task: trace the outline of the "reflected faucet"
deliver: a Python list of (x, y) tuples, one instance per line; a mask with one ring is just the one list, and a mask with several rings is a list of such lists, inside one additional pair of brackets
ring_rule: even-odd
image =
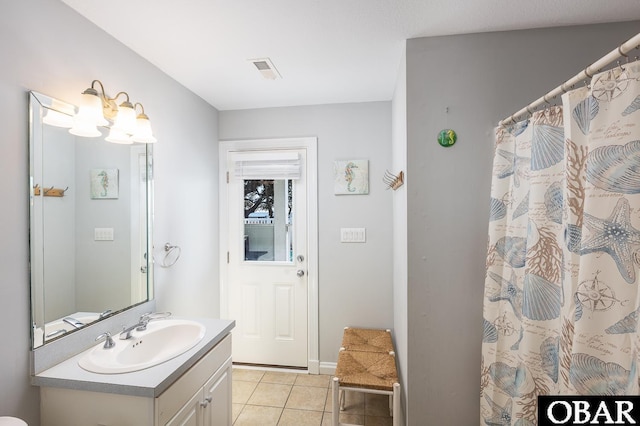
[(62, 321), (68, 324), (77, 329), (83, 327), (85, 324), (78, 320), (72, 317), (65, 317)]
[(51, 332), (46, 335), (45, 334), (45, 339), (48, 339), (59, 336), (68, 332), (64, 329), (58, 329), (58, 330)]
[(131, 334), (134, 330), (138, 331), (142, 331), (146, 330), (148, 323), (153, 320), (163, 319), (171, 316), (171, 312), (162, 312), (160, 313), (146, 313), (141, 316), (139, 322), (129, 327), (123, 326), (123, 329), (119, 336), (119, 340), (126, 340), (132, 338)]

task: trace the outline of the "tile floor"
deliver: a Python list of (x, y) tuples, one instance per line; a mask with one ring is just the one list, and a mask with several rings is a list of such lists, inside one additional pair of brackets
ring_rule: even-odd
[[(331, 391), (331, 375), (313, 375), (235, 368), (232, 373), (233, 383), (233, 426), (332, 426), (331, 419), (332, 404)], [(344, 410), (340, 415), (340, 421), (356, 425), (373, 426), (392, 426), (392, 421), (388, 408), (388, 396), (347, 391)]]

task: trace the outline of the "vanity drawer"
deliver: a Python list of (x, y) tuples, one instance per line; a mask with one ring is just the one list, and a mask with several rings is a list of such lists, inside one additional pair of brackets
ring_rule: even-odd
[(167, 423), (194, 395), (209, 380), (231, 355), (231, 334), (228, 334), (225, 338), (212, 349), (199, 361), (170, 386), (169, 388), (156, 398), (156, 424), (163, 425)]

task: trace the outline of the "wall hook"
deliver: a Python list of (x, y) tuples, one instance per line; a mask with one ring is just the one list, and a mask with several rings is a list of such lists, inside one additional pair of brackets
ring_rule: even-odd
[(404, 173), (401, 171), (396, 175), (386, 170), (383, 178), (383, 182), (387, 185), (387, 189), (391, 189), (396, 190), (404, 184)]
[(43, 189), (43, 195), (45, 196), (58, 197), (62, 197), (66, 194), (65, 193), (69, 188), (68, 186), (64, 189), (59, 188), (55, 188), (53, 185), (52, 187), (47, 189)]

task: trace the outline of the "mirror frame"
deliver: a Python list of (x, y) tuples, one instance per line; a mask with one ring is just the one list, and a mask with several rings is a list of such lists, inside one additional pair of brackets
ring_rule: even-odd
[[(43, 267), (33, 260), (39, 255), (44, 256), (44, 252), (36, 253), (39, 237), (42, 244), (42, 235), (38, 235), (34, 211), (34, 183), (33, 178), (36, 167), (41, 166), (42, 158), (37, 156), (37, 145), (42, 146), (44, 137), (43, 126), (44, 113), (48, 110), (53, 110), (71, 117), (70, 112), (75, 112), (75, 106), (70, 104), (34, 91), (29, 91), (29, 177), (28, 181), (29, 205), (29, 227), (28, 231), (29, 247), (30, 287), (30, 319), (31, 349), (34, 350), (47, 344), (56, 341), (82, 329), (118, 314), (153, 300), (154, 296), (154, 265), (152, 253), (153, 215), (153, 149), (151, 144), (136, 144), (145, 146), (146, 181), (145, 186), (146, 191), (145, 204), (146, 232), (144, 261), (142, 268), (146, 267), (146, 282), (147, 298), (141, 301), (111, 312), (78, 328), (68, 331), (60, 336), (50, 338), (37, 344), (35, 332), (37, 326), (42, 326), (44, 331), (44, 274)], [(39, 299), (43, 302), (39, 313), (37, 306)], [(38, 325), (36, 319), (39, 315), (43, 323)], [(38, 289), (36, 283), (39, 279), (41, 284)], [(45, 250), (41, 243), (41, 251)]]

